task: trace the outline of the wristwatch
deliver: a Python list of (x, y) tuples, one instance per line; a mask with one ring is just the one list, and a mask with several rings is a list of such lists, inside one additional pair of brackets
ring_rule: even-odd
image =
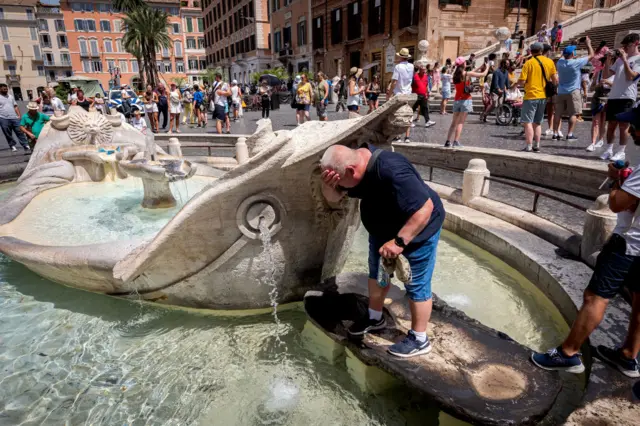
[(406, 247), (406, 245), (404, 241), (400, 236), (396, 236), (394, 240), (395, 244), (399, 247), (404, 248)]

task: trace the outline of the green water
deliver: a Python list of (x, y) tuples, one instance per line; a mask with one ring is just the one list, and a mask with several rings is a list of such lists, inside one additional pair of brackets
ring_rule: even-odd
[[(44, 279), (0, 255), (0, 425), (219, 425), (438, 425), (438, 412), (429, 403), (407, 388), (399, 388), (377, 395), (362, 392), (341, 364), (334, 365), (310, 351), (301, 333), (306, 317), (299, 309), (279, 313), (281, 324), (277, 329), (271, 315), (232, 317), (206, 315), (148, 305), (68, 288)], [(438, 253), (434, 289), (445, 300), (483, 322), (509, 334), (517, 340), (534, 348), (542, 348), (559, 339), (567, 329), (557, 312), (532, 284), (497, 259), (450, 234), (444, 234)], [(345, 270), (366, 272), (366, 234), (361, 229)]]

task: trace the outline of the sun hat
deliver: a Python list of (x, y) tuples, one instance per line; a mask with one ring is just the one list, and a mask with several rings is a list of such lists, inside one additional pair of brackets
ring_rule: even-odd
[(455, 63), (456, 66), (460, 66), (466, 63), (466, 61), (464, 57), (460, 56), (461, 57), (456, 58)]
[(577, 49), (578, 48), (574, 45), (568, 45), (570, 46), (566, 46), (563, 51), (563, 56), (571, 56), (575, 54)]
[(410, 56), (409, 51), (407, 48), (402, 48), (399, 53), (396, 53), (397, 56), (407, 59), (411, 58), (411, 54)]
[(361, 75), (363, 71), (362, 69), (356, 67), (352, 67), (350, 70), (350, 76), (354, 76), (358, 79)]
[(238, 83), (236, 79), (235, 78), (232, 82), (232, 84), (236, 84), (237, 86)]
[(300, 83), (301, 81), (301, 77), (300, 75), (296, 75), (295, 80), (296, 83)]
[(28, 101), (27, 108), (30, 110), (38, 110), (39, 108), (38, 104), (34, 101), (30, 101), (29, 103)]

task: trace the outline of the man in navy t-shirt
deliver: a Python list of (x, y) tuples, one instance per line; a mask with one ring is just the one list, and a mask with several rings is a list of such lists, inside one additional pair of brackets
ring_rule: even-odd
[(442, 203), (438, 195), (426, 185), (416, 170), (405, 157), (397, 153), (375, 149), (372, 145), (366, 145), (356, 150), (337, 145), (327, 149), (321, 160), (323, 187), (323, 194), (329, 203), (336, 203), (345, 195), (361, 199), (361, 220), (369, 234), (369, 316), (353, 324), (348, 333), (354, 335), (362, 335), (369, 331), (385, 328), (385, 321), (382, 313), (384, 301), (389, 289), (388, 283), (378, 280), (380, 257), (391, 259), (403, 254), (409, 262), (411, 270), (411, 280), (405, 286), (410, 302), (412, 314), (412, 327), (405, 339), (389, 348), (391, 354), (401, 357), (409, 357), (428, 353), (431, 349), (426, 331), (432, 308), (431, 279), (435, 263), (437, 245), (445, 215)]

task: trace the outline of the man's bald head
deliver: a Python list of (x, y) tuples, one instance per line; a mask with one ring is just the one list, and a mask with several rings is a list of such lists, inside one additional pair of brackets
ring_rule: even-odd
[(323, 155), (321, 161), (321, 167), (324, 169), (329, 169), (335, 171), (341, 176), (345, 176), (346, 170), (349, 166), (354, 166), (359, 162), (359, 157), (356, 150), (354, 150), (342, 145), (335, 145), (328, 148)]

